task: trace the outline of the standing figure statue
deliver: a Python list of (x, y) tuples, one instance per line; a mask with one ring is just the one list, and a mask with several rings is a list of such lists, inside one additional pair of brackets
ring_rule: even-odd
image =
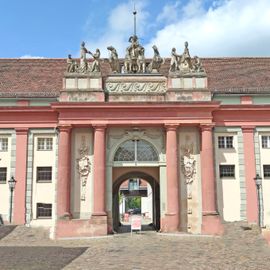
[(118, 58), (118, 54), (115, 48), (111, 46), (107, 47), (107, 49), (108, 49), (110, 53), (109, 62), (113, 73), (119, 73), (120, 71), (120, 67)]
[(72, 58), (71, 54), (68, 55), (67, 64), (67, 72), (69, 73), (73, 73), (77, 71), (78, 66), (75, 60), (73, 59)]
[(159, 70), (161, 66), (164, 62), (164, 61), (161, 57), (158, 49), (156, 45), (153, 45), (152, 47), (154, 51), (154, 55), (152, 59), (151, 63), (150, 63), (148, 68), (150, 72), (155, 73), (159, 72)]
[(192, 66), (191, 59), (188, 47), (188, 43), (186, 40), (185, 44), (185, 48), (181, 58), (180, 65), (180, 71), (187, 72), (193, 71), (192, 70)]
[(139, 45), (138, 42), (138, 38), (135, 34), (133, 37), (132, 35), (129, 39), (129, 42), (132, 44), (127, 48), (129, 53), (129, 54), (132, 60), (133, 59), (134, 59), (138, 57), (138, 53), (137, 49)]
[(90, 72), (100, 72), (100, 50), (98, 49), (96, 49), (96, 52), (94, 54), (90, 52), (89, 52), (92, 56), (94, 59), (94, 60), (91, 67)]
[(125, 73), (129, 73), (131, 72), (132, 62), (129, 52), (128, 48), (127, 47), (126, 52), (124, 64), (124, 71)]
[(85, 46), (85, 42), (83, 42), (81, 43), (80, 56), (80, 72), (85, 73), (86, 73), (88, 69), (87, 56), (86, 58), (87, 53), (90, 54), (90, 51), (87, 50)]
[(126, 49), (126, 53), (124, 65), (124, 69), (125, 73), (132, 73), (143, 72), (144, 74), (146, 67), (144, 53), (144, 49), (138, 42), (138, 37), (135, 35), (134, 35), (129, 38), (129, 42), (132, 44)]
[(145, 57), (144, 55), (145, 51), (143, 47), (142, 46), (138, 46), (137, 49), (138, 56), (137, 61), (137, 65), (138, 67), (137, 72), (141, 73), (145, 73), (146, 67), (145, 61)]
[(171, 56), (170, 69), (169, 71), (171, 72), (175, 72), (179, 70), (179, 67), (181, 55), (180, 55), (176, 53), (176, 49), (174, 48), (172, 48)]

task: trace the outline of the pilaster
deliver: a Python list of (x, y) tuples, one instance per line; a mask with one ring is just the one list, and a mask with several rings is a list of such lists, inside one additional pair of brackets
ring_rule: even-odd
[(255, 126), (242, 126), (244, 149), (245, 176), (246, 186), (247, 209), (247, 221), (251, 223), (257, 223), (258, 221), (258, 215), (257, 198), (256, 187), (255, 183), (254, 178), (256, 175), (256, 168), (254, 137)]
[(202, 233), (207, 234), (223, 234), (223, 227), (221, 223), (220, 217), (217, 210), (216, 197), (216, 188), (214, 170), (214, 163), (213, 140), (213, 135), (212, 131), (213, 129), (213, 125), (201, 125), (201, 165), (202, 187)]
[(28, 128), (17, 128), (16, 131), (16, 169), (15, 178), (17, 182), (14, 192), (15, 192), (14, 199), (14, 203), (13, 222), (16, 224), (25, 224), (26, 220), (26, 189), (27, 167), (27, 146)]

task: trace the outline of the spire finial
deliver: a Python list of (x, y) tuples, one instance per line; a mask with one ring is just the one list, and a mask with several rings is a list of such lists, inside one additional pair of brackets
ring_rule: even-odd
[(134, 36), (136, 36), (136, 18), (137, 12), (136, 7), (135, 0), (133, 1), (134, 3), (134, 8), (133, 12), (134, 18)]

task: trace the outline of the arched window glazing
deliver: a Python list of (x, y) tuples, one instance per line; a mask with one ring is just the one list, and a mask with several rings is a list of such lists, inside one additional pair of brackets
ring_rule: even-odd
[(114, 161), (130, 161), (134, 162), (141, 161), (139, 162), (146, 161), (157, 161), (159, 160), (158, 155), (155, 149), (151, 144), (146, 141), (142, 140), (129, 140), (120, 145), (115, 154)]

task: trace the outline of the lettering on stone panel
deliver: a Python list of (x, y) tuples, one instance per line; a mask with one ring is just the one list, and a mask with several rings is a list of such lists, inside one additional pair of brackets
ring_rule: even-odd
[(81, 141), (81, 145), (79, 149), (78, 150), (80, 156), (81, 157), (77, 159), (77, 170), (79, 174), (80, 178), (81, 188), (81, 200), (84, 201), (85, 201), (86, 197), (86, 188), (88, 176), (91, 171), (91, 163), (88, 156), (88, 152), (89, 148), (86, 146), (85, 137), (86, 136), (82, 136)]
[(166, 91), (166, 83), (164, 82), (151, 82), (145, 83), (141, 82), (127, 82), (123, 83), (119, 82), (107, 82), (106, 87), (107, 91), (111, 93), (117, 93), (121, 94), (126, 93), (146, 93), (144, 94), (151, 93), (165, 93)]
[(196, 172), (196, 161), (194, 155), (194, 147), (193, 143), (189, 143), (190, 138), (187, 135), (185, 145), (182, 145), (181, 147), (181, 151), (182, 149), (183, 153), (181, 157), (181, 166), (182, 172), (185, 178), (185, 183), (187, 186), (187, 195), (188, 199), (192, 199), (192, 186)]

